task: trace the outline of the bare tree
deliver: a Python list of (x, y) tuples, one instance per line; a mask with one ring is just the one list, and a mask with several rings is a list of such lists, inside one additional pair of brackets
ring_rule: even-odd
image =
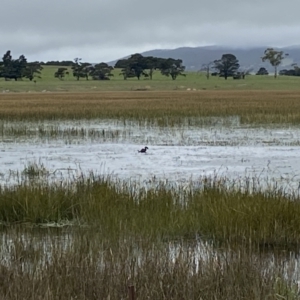
[(214, 61), (212, 61), (210, 62), (202, 65), (200, 70), (198, 71), (202, 72), (200, 71), (204, 71), (206, 72), (206, 76), (208, 80), (210, 76), (210, 70), (212, 67), (214, 63)]

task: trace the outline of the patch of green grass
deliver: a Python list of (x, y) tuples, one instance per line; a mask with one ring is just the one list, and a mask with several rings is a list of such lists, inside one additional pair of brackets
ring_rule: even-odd
[(208, 81), (204, 73), (190, 72), (186, 72), (186, 77), (180, 76), (174, 81), (170, 77), (162, 76), (159, 71), (154, 72), (153, 80), (145, 79), (138, 80), (135, 78), (130, 78), (126, 80), (119, 74), (120, 70), (117, 69), (113, 71), (114, 76), (110, 80), (100, 81), (80, 79), (79, 82), (73, 75), (69, 67), (69, 74), (62, 80), (55, 78), (54, 75), (58, 67), (54, 66), (44, 66), (40, 79), (36, 79), (36, 83), (26, 79), (18, 81), (6, 81), (3, 79), (0, 80), (0, 91), (19, 92), (78, 92), (105, 91), (121, 91), (140, 90), (145, 91), (154, 90), (161, 91), (180, 90), (193, 92), (193, 90), (299, 90), (300, 77), (284, 76), (280, 76), (276, 79), (272, 76), (263, 76), (249, 75), (243, 80), (234, 80), (229, 77), (227, 81), (223, 78), (211, 76)]

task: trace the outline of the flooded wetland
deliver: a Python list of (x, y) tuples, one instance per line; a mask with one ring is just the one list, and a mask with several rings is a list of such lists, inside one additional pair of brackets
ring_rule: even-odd
[[(300, 103), (297, 91), (290, 92), (248, 91), (206, 91), (174, 92), (145, 92), (10, 94), (0, 96), (0, 215), (1, 231), (0, 298), (12, 299), (127, 299), (127, 287), (134, 284), (139, 299), (299, 299), (300, 181)], [(147, 146), (146, 153), (137, 152)]]

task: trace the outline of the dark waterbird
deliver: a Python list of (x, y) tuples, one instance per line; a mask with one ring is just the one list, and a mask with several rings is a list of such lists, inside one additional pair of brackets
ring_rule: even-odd
[(141, 153), (146, 153), (146, 152), (148, 148), (147, 146), (145, 147), (140, 150), (137, 151)]

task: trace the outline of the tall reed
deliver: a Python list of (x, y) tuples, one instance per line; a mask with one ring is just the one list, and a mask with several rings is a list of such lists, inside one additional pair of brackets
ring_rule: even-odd
[(268, 299), (298, 299), (298, 287), (295, 281), (295, 267), (286, 268), (282, 263), (286, 258), (276, 255), (272, 258), (265, 255), (256, 255), (246, 249), (233, 250), (228, 248), (222, 250), (207, 247), (205, 255), (199, 255), (199, 249), (197, 245), (184, 242), (170, 243), (164, 243), (154, 242), (146, 238), (139, 240), (133, 238), (121, 239), (118, 246), (113, 246), (97, 230), (85, 229), (74, 229), (70, 232), (62, 230), (25, 230), (19, 227), (7, 230), (1, 241), (2, 257), (6, 257), (0, 266), (0, 298), (6, 299), (127, 299), (127, 285), (134, 285), (138, 299)]
[(147, 190), (124, 182), (113, 182), (108, 178), (92, 176), (63, 184), (43, 182), (33, 179), (13, 187), (2, 187), (0, 191), (0, 221), (5, 224), (20, 223), (44, 224), (49, 223), (71, 223), (81, 225), (97, 226), (99, 232), (113, 240), (117, 240), (122, 236), (145, 236), (162, 239), (193, 238), (198, 235), (205, 239), (213, 239), (221, 244), (229, 241), (232, 245), (240, 244), (256, 248), (263, 247), (290, 249), (298, 249), (300, 234), (300, 203), (298, 198), (291, 199), (286, 195), (276, 192), (264, 192), (260, 191), (252, 192), (234, 189), (219, 185), (219, 181), (212, 180), (208, 186), (206, 178), (202, 183), (203, 187), (198, 190), (180, 189), (162, 184)]
[(300, 124), (300, 105), (298, 99), (299, 91), (219, 91), (199, 91), (192, 93), (176, 91), (160, 92), (111, 92), (89, 93), (51, 93), (29, 94), (6, 94), (0, 95), (0, 120), (32, 120), (93, 119), (106, 119), (133, 120), (143, 122), (156, 122), (162, 126), (170, 126), (182, 123), (187, 119), (191, 119), (191, 122), (195, 122), (195, 118), (239, 116), (243, 124)]

